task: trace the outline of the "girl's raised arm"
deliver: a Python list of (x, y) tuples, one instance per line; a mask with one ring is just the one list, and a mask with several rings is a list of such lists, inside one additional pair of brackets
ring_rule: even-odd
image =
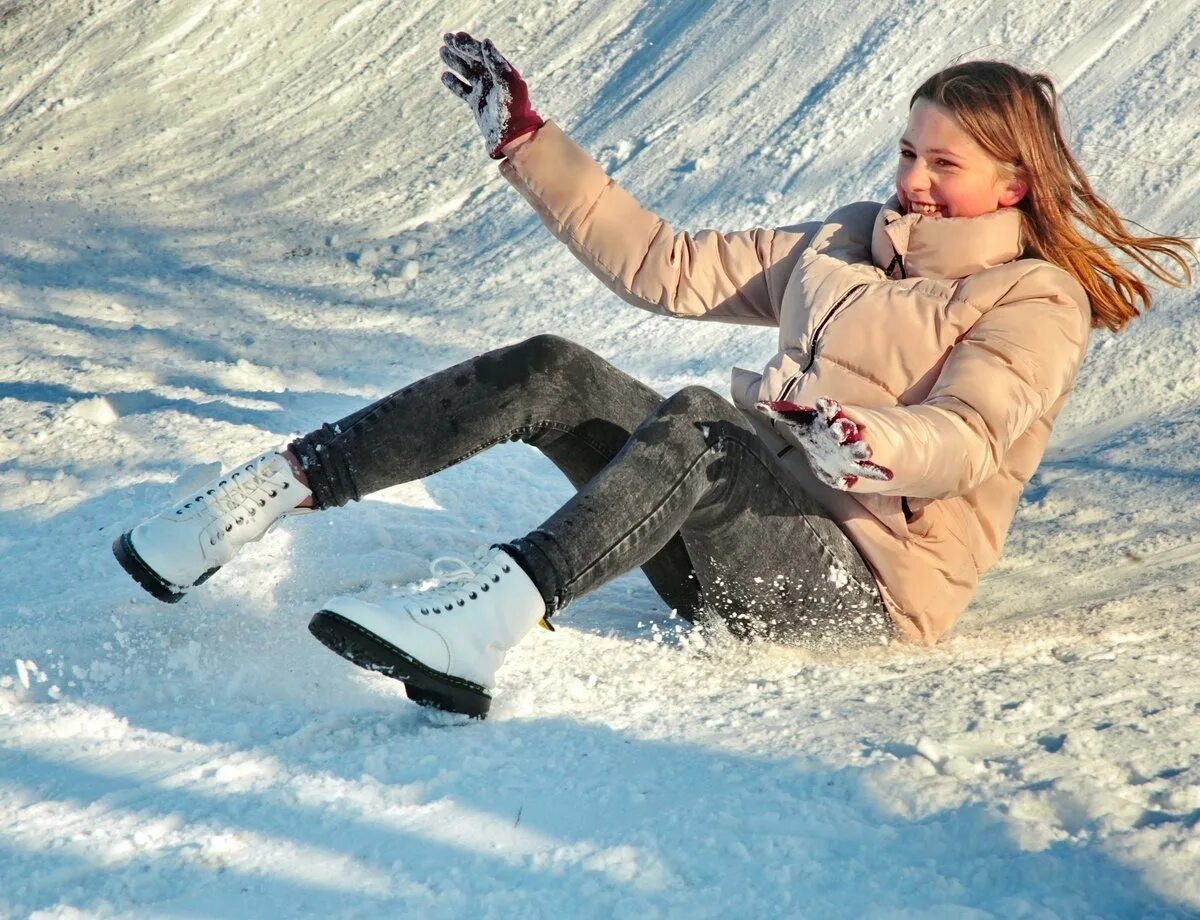
[(813, 223), (775, 229), (757, 229), (728, 233), (706, 230), (694, 234), (676, 229), (617, 185), (594, 160), (552, 123), (546, 123), (531, 140), (517, 147), (501, 165), (501, 173), (526, 197), (550, 231), (614, 292), (633, 305), (667, 315), (761, 325), (778, 325), (783, 291), (798, 258), (821, 224)]
[(525, 81), (488, 41), (478, 42), (465, 33), (447, 34), (441, 57), (455, 72), (443, 74), (443, 82), (472, 107), (492, 156), (508, 155), (500, 166), (502, 174), (527, 198), (551, 232), (612, 290), (633, 305), (661, 314), (760, 325), (778, 325), (782, 294), (792, 269), (820, 223), (726, 233), (706, 230), (694, 234), (676, 230), (618, 186), (595, 161), (555, 125), (544, 121), (532, 110)]

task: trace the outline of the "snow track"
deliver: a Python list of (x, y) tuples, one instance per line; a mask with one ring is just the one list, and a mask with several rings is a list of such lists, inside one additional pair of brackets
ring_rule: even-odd
[(438, 84), (440, 34), (460, 27), (492, 36), (529, 78), (536, 106), (581, 140), (628, 188), (680, 226), (733, 229), (819, 217), (840, 203), (884, 195), (908, 95), (922, 77), (959, 56), (1002, 56), (1058, 76), (1083, 162), (1119, 211), (1157, 231), (1198, 234), (1200, 1), (916, 4), (854, 0), (812, 8), (777, 2), (521, 0), (487, 7), (459, 2), (94, 2), (0, 2), (0, 827), (0, 917), (514, 916), (1181, 917), (1200, 915), (1200, 598), (1197, 586), (1200, 298), (1172, 290), (1122, 338), (1099, 334), (1047, 460), (1027, 491), (1006, 555), (950, 641), (929, 653), (900, 648), (823, 655), (702, 638), (672, 619), (639, 575), (606, 586), (510, 656), (489, 722), (458, 726), (411, 706), (393, 681), (357, 671), (311, 640), (303, 626), (327, 596), (348, 591), (377, 595), (424, 574), (427, 559), (525, 532), (565, 499), (569, 487), (533, 450), (509, 445), (341, 512), (289, 521), (174, 608), (144, 596), (111, 560), (111, 539), (215, 462), (237, 462), (453, 361), (543, 331), (571, 336), (667, 393), (694, 382), (724, 390), (729, 364), (756, 365), (774, 350), (771, 331), (658, 319), (620, 305), (549, 236), (488, 162), (468, 113)]

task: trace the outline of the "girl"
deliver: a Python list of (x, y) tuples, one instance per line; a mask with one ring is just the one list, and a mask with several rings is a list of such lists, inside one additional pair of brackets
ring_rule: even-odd
[(899, 146), (894, 198), (848, 205), (820, 223), (724, 234), (677, 232), (615, 185), (586, 153), (532, 109), (525, 82), (492, 44), (461, 33), (445, 36), (443, 83), (471, 106), (492, 157), (556, 235), (610, 288), (635, 306), (672, 316), (779, 327), (779, 350), (760, 373), (734, 369), (731, 404), (707, 388), (689, 387), (666, 399), (581, 346), (546, 334), (428, 376), (344, 419), (252, 460), (118, 538), (113, 550), (124, 568), (157, 598), (176, 602), (283, 515), (344, 505), (378, 489), (430, 475), (500, 442), (519, 439), (543, 451), (578, 489), (577, 494), (542, 525), (445, 574), (441, 587), (376, 603), (340, 596), (326, 603), (309, 624), (314, 636), (350, 661), (399, 679), (416, 702), (483, 717), (503, 655), (526, 633), (595, 587), (639, 565), (667, 604), (691, 620), (703, 608), (723, 618), (735, 634), (795, 642), (938, 641), (966, 606), (979, 578), (997, 559), (1023, 487), (1039, 465), (1053, 423), (1072, 387), (1093, 325), (1120, 331), (1151, 299), (1146, 285), (1108, 254), (1113, 247), (1164, 282), (1190, 283), (1189, 248), (1181, 237), (1135, 237), (1093, 190), (1062, 139), (1052, 81), (995, 61), (962, 63), (935, 74), (915, 91)]

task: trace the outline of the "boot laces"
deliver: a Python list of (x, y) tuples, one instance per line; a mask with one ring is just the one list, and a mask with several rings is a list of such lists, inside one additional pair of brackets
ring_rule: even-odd
[[(494, 574), (489, 578), (480, 579), (481, 572), (492, 560), (495, 552), (491, 546), (479, 549), (468, 561), (456, 556), (443, 556), (435, 558), (429, 565), (431, 573), (438, 583), (438, 587), (432, 590), (424, 597), (419, 592), (415, 599), (421, 615), (438, 614), (455, 610), (478, 598), (480, 594), (488, 592), (492, 583), (500, 582), (500, 574)], [(503, 574), (509, 572), (511, 563), (505, 562), (500, 569)]]
[(224, 526), (216, 535), (218, 539), (255, 515), (257, 507), (265, 507), (268, 498), (277, 497), (279, 490), (289, 488), (289, 482), (277, 482), (272, 478), (280, 472), (275, 456), (264, 455), (221, 478), (214, 486), (186, 501), (175, 512), (181, 514), (193, 507), (203, 508), (213, 514)]
[(453, 584), (473, 580), (481, 569), (486, 566), (493, 551), (489, 546), (479, 549), (473, 553), (469, 560), (465, 560), (460, 557), (448, 555), (435, 558), (429, 564), (431, 575), (441, 584)]

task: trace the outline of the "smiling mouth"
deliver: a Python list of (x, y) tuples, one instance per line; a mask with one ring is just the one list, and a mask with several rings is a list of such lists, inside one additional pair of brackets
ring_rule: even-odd
[(928, 216), (940, 216), (942, 212), (941, 206), (927, 204), (915, 203), (909, 203), (909, 212), (922, 214)]

